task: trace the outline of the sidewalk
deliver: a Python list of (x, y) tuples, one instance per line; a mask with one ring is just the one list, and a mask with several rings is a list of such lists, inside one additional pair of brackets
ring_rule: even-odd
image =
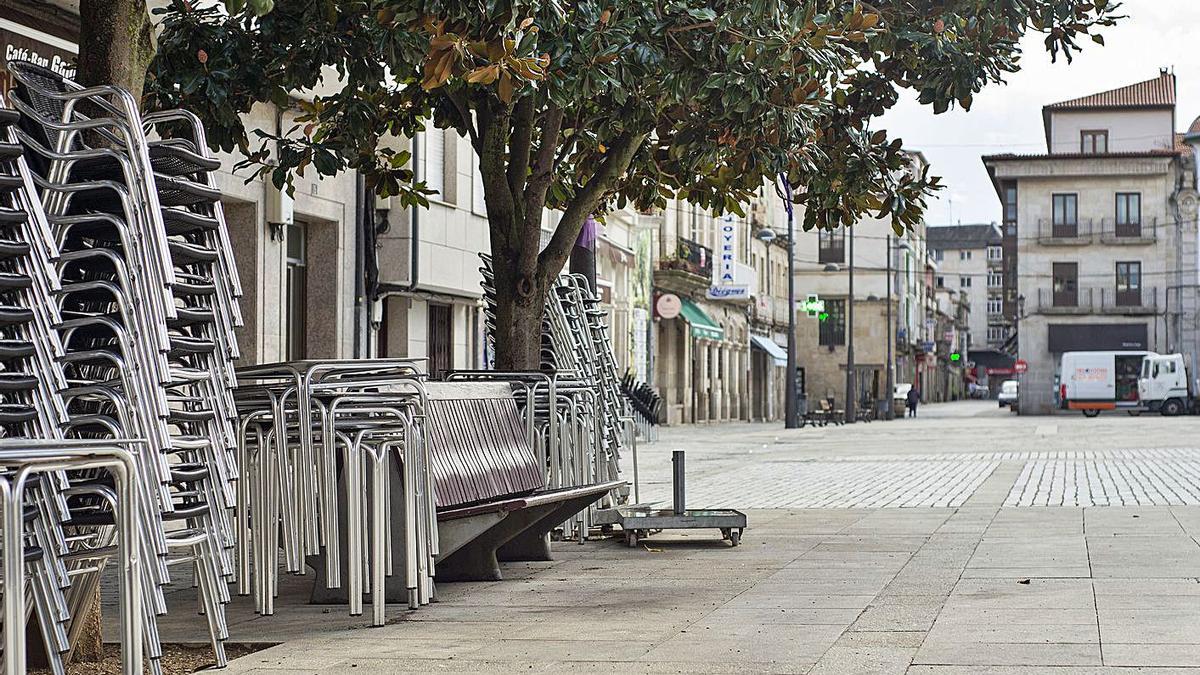
[[(230, 608), (231, 641), (283, 643), (233, 661), (227, 673), (625, 672), (918, 673), (1002, 672), (1025, 673), (1169, 672), (1200, 665), (1200, 458), (1194, 420), (1153, 418), (1019, 418), (996, 413), (979, 403), (924, 407), (919, 419), (789, 432), (759, 424), (665, 429), (660, 442), (641, 447), (643, 499), (669, 497), (670, 450), (688, 449), (689, 506), (779, 506), (752, 510), (741, 548), (728, 548), (715, 533), (657, 534), (636, 550), (610, 540), (555, 545), (555, 562), (506, 566), (504, 583), (442, 584), (440, 603), (415, 612), (390, 607), (391, 625), (373, 629), (341, 608), (303, 606), (309, 577), (288, 580), (276, 617), (255, 617), (243, 597)], [(164, 621), (164, 641), (204, 642), (194, 618), (174, 614)], [(791, 506), (827, 499), (827, 509)]]

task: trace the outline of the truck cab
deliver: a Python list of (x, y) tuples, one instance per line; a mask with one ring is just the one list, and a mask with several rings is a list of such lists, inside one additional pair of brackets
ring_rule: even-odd
[(1148, 410), (1159, 412), (1165, 415), (1178, 415), (1193, 411), (1195, 407), (1195, 386), (1191, 383), (1186, 362), (1182, 354), (1148, 355), (1143, 362), (1141, 374), (1138, 381), (1139, 397)]

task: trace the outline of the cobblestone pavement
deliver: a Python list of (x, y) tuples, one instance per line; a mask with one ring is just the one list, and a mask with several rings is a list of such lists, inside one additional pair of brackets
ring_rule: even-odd
[[(922, 407), (919, 419), (785, 432), (775, 425), (732, 425), (667, 429), (659, 442), (639, 448), (642, 501), (669, 499), (670, 450), (687, 450), (689, 507), (745, 507), (751, 521), (740, 548), (729, 548), (714, 532), (662, 532), (632, 550), (611, 539), (556, 545), (553, 562), (507, 565), (504, 583), (442, 584), (438, 603), (415, 612), (389, 607), (390, 625), (373, 630), (341, 608), (304, 605), (310, 577), (285, 579), (276, 617), (258, 617), (242, 598), (229, 607), (230, 640), (281, 643), (231, 662), (231, 673), (599, 672), (997, 674), (1200, 673), (1200, 472), (1200, 421), (1126, 416), (1015, 418), (981, 402)], [(175, 610), (161, 625), (167, 641), (204, 642), (201, 619)], [(190, 589), (175, 591), (171, 607), (189, 607)]]

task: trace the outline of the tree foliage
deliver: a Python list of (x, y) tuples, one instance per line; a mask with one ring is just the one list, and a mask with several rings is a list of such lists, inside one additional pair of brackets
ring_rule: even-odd
[[(716, 211), (736, 211), (765, 183), (783, 173), (798, 187), (795, 199), (805, 207), (805, 228), (848, 226), (869, 212), (890, 218), (899, 233), (917, 221), (937, 179), (908, 172), (902, 144), (872, 124), (909, 88), (938, 113), (956, 103), (968, 109), (975, 94), (1018, 68), (1020, 38), (1030, 30), (1044, 32), (1051, 57), (1072, 56), (1081, 37), (1118, 20), (1116, 4), (1101, 0), (912, 0), (869, 3), (840, 0), (284, 0), (262, 15), (249, 5), (233, 12), (176, 0), (164, 11), (164, 30), (148, 87), (157, 106), (189, 106), (209, 122), (211, 142), (227, 150), (238, 149), (282, 186), (293, 172), (359, 170), (380, 195), (398, 195), (408, 204), (424, 203), (426, 191), (387, 136), (410, 136), (429, 121), (467, 137), (479, 158), (499, 282), (516, 290), (499, 302), (531, 302), (561, 268), (586, 216), (626, 205), (650, 209), (675, 196)], [(296, 103), (304, 112), (297, 127), (277, 138), (258, 130), (249, 137), (239, 116), (257, 102), (289, 103), (289, 93), (318, 88), (325, 93)], [(543, 207), (563, 211), (549, 247), (538, 253)]]

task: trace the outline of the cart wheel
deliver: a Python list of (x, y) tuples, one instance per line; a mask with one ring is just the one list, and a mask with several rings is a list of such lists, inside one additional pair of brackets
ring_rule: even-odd
[(626, 534), (626, 543), (629, 548), (636, 548), (638, 544), (638, 535), (636, 531), (628, 531)]
[(736, 547), (740, 545), (741, 534), (740, 530), (736, 531), (731, 531), (729, 537), (730, 542), (732, 547)]
[(729, 528), (721, 528), (721, 532), (723, 540), (728, 540), (731, 538), (732, 530)]

